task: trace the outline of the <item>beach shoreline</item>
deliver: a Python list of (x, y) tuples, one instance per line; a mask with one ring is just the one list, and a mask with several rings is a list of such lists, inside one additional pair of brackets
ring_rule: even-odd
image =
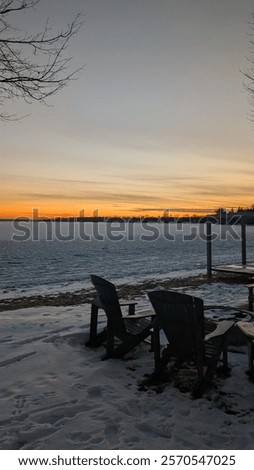
[[(212, 278), (208, 278), (206, 274), (196, 274), (183, 277), (179, 277), (160, 279), (153, 278), (136, 283), (121, 284), (117, 285), (118, 294), (120, 298), (139, 297), (145, 296), (148, 291), (155, 288), (158, 285), (166, 289), (175, 288), (190, 288), (194, 289), (204, 285), (209, 285), (220, 282), (229, 283), (246, 283), (246, 279), (240, 278), (236, 276), (229, 276), (225, 277), (219, 274), (214, 274)], [(62, 306), (79, 305), (85, 303), (90, 303), (96, 295), (92, 285), (91, 288), (86, 288), (71, 292), (58, 292), (51, 294), (25, 295), (18, 297), (11, 297), (0, 300), (0, 312), (11, 310), (16, 310), (26, 308), (46, 306)]]

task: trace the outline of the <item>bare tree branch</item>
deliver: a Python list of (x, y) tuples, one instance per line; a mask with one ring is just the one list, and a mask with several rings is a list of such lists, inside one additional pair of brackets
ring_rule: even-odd
[[(251, 107), (253, 107), (254, 97), (254, 47), (253, 49), (254, 43), (254, 15), (253, 13), (251, 21), (248, 22), (249, 28), (248, 36), (250, 37), (249, 41), (250, 47), (250, 54), (248, 58), (247, 57), (248, 65), (240, 72), (243, 74), (244, 78), (244, 87), (245, 89), (248, 93), (250, 97), (251, 101)], [(249, 118), (252, 123), (254, 120), (254, 116), (252, 111)]]
[(14, 11), (19, 11), (28, 8), (34, 7), (41, 0), (25, 0), (21, 1), (15, 0), (4, 0), (1, 2), (0, 9), (0, 14), (3, 15), (7, 14)]
[[(22, 99), (27, 102), (39, 101), (45, 103), (47, 98), (56, 93), (64, 87), (72, 80), (77, 77), (78, 72), (84, 67), (70, 71), (70, 67), (71, 57), (66, 56), (65, 52), (69, 44), (70, 39), (78, 33), (83, 23), (79, 14), (75, 17), (73, 21), (58, 33), (53, 33), (47, 21), (43, 31), (35, 34), (25, 32), (20, 36), (18, 31), (9, 23), (8, 19), (11, 15), (36, 6), (40, 0), (0, 0), (0, 104), (1, 108), (6, 105), (6, 101), (12, 99)], [(0, 111), (0, 119), (6, 120), (12, 117), (5, 111)]]

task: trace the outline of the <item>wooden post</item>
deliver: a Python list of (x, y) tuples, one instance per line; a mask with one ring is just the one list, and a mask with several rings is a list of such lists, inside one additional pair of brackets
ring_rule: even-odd
[(242, 265), (246, 265), (247, 261), (246, 254), (246, 226), (243, 216), (241, 219), (241, 232), (242, 250)]
[(206, 233), (207, 251), (207, 277), (210, 278), (212, 277), (212, 233), (211, 226), (212, 226), (211, 222), (206, 222)]

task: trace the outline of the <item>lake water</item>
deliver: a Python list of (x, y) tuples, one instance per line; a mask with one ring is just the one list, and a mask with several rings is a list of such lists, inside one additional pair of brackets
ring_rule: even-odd
[[(137, 282), (147, 279), (176, 277), (205, 272), (206, 268), (206, 253), (205, 228), (204, 224), (124, 223), (120, 224), (66, 222), (21, 222), (14, 228), (12, 222), (0, 222), (1, 282), (0, 297), (16, 297), (22, 295), (51, 293), (66, 290), (73, 291), (90, 286), (89, 274), (94, 273), (106, 277), (116, 283), (129, 282)], [(231, 227), (212, 225), (212, 229), (215, 240), (213, 242), (213, 265), (228, 264), (241, 262), (241, 226)], [(254, 243), (254, 226), (247, 226), (247, 260), (253, 263)]]

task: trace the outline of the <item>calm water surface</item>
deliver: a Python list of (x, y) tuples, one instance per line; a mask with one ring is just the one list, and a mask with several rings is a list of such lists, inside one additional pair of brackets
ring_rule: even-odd
[[(8, 297), (38, 293), (57, 292), (63, 290), (74, 290), (90, 286), (89, 273), (96, 273), (116, 282), (136, 282), (151, 278), (162, 278), (186, 275), (204, 271), (206, 267), (206, 245), (204, 233), (204, 225), (192, 224), (170, 224), (156, 223), (145, 225), (139, 223), (115, 225), (86, 223), (81, 227), (79, 223), (61, 223), (51, 222), (50, 228), (45, 222), (36, 222), (36, 227), (30, 222), (23, 222), (22, 229), (14, 230), (11, 222), (0, 222), (1, 283), (0, 297)], [(241, 240), (239, 226), (227, 230), (225, 226), (212, 226), (216, 239), (213, 243), (213, 265), (236, 263), (241, 261)], [(254, 227), (247, 227), (247, 258), (250, 263), (254, 258)], [(13, 235), (24, 241), (13, 241)]]

